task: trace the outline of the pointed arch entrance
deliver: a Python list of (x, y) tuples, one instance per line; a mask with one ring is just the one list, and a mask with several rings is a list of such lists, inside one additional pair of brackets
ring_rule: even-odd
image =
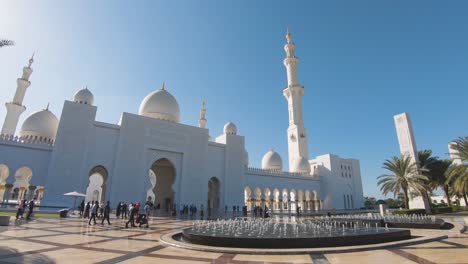
[(152, 197), (151, 198), (154, 202), (155, 206), (165, 210), (167, 213), (172, 208), (175, 201), (175, 196), (174, 185), (176, 177), (176, 172), (175, 167), (171, 161), (166, 158), (162, 158), (155, 161), (152, 165), (149, 171), (149, 176), (152, 187), (152, 190), (147, 191), (148, 198)]
[(31, 178), (33, 174), (32, 170), (28, 167), (24, 166), (20, 168), (15, 172), (15, 181), (13, 185), (13, 190), (12, 199), (14, 200), (18, 200), (18, 201), (26, 198), (25, 196), (28, 186), (29, 188)]
[(221, 201), (220, 200), (220, 182), (218, 178), (214, 177), (212, 177), (208, 182), (208, 199), (207, 203), (208, 207), (208, 210), (215, 212), (217, 212), (219, 209)]
[(86, 191), (86, 195), (85, 202), (92, 201), (97, 201), (103, 203), (105, 198), (106, 184), (108, 177), (108, 171), (103, 165), (99, 165), (92, 168), (89, 173), (89, 180), (88, 185)]
[(9, 170), (8, 166), (4, 164), (0, 164), (0, 201), (3, 201), (4, 199), (6, 179), (8, 178), (9, 174)]

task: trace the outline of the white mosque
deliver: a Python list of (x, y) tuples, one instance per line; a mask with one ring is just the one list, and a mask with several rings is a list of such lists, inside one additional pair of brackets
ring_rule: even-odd
[(235, 205), (251, 207), (265, 205), (276, 211), (294, 210), (299, 206), (304, 210), (355, 209), (363, 206), (363, 193), (359, 161), (355, 159), (344, 159), (332, 154), (324, 154), (309, 160), (306, 130), (303, 123), (302, 100), (305, 88), (297, 80), (297, 66), (299, 61), (295, 54), (295, 46), (288, 31), (286, 38), (284, 63), (287, 73), (287, 85), (282, 92), (287, 102), (289, 114), (289, 126), (287, 130), (289, 172), (283, 171), (283, 160), (273, 149), (268, 150), (261, 161), (261, 168), (250, 167), (244, 136), (238, 134), (235, 123), (229, 122), (224, 126), (224, 133), (212, 140), (206, 127), (205, 106), (203, 102), (200, 112), (199, 127), (179, 123), (180, 110), (177, 101), (164, 86), (148, 95), (142, 100), (138, 114), (123, 112), (117, 125), (95, 120), (98, 107), (94, 103), (93, 94), (87, 88), (77, 92), (71, 101), (65, 100), (60, 119), (47, 108), (33, 113), (25, 120), (17, 135), (16, 130), (20, 115), (26, 110), (23, 101), (26, 92), (31, 83), (29, 79), (33, 71), (31, 58), (28, 66), (24, 67), (22, 77), (17, 80), (17, 88), (13, 100), (5, 104), (7, 110), (0, 137), (0, 197), (4, 200), (35, 199), (43, 205), (54, 206), (69, 206), (74, 202), (63, 193), (74, 191), (86, 193), (86, 200), (117, 201), (144, 201), (151, 199), (163, 209), (175, 204), (191, 204), (202, 205), (213, 210)]

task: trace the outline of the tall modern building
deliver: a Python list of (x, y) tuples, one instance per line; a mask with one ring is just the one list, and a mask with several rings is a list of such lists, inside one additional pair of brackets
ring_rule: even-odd
[[(413, 162), (417, 164), (419, 163), (418, 154), (415, 138), (411, 121), (410, 117), (408, 113), (402, 113), (394, 116), (394, 120), (398, 139), (400, 150), (401, 156), (409, 156)], [(420, 196), (414, 196), (410, 195), (409, 205), (410, 209), (414, 209), (423, 208), (430, 211), (429, 201)], [(414, 190), (410, 190), (410, 192), (415, 192)]]

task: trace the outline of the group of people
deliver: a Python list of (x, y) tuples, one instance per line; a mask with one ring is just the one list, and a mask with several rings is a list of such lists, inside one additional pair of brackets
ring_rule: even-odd
[(105, 205), (101, 203), (100, 205), (98, 201), (93, 201), (89, 202), (85, 205), (84, 199), (80, 204), (79, 209), (79, 215), (84, 218), (89, 218), (88, 224), (91, 225), (91, 221), (93, 221), (95, 225), (97, 223), (95, 218), (102, 219), (101, 224), (104, 225), (104, 221), (108, 220), (107, 221), (108, 225), (111, 225), (110, 220), (110, 216), (111, 210), (109, 201), (107, 201), (106, 205)]
[[(153, 205), (149, 200), (145, 205), (142, 212), (140, 212), (140, 203), (131, 203), (119, 202), (116, 208), (116, 215), (117, 219), (129, 219), (126, 223), (126, 229), (130, 225), (132, 227), (136, 227), (135, 222), (139, 224), (139, 226), (146, 225), (146, 227), (149, 227), (148, 220), (152, 210)], [(97, 201), (92, 201), (85, 204), (84, 199), (79, 206), (79, 213), (84, 219), (89, 218), (88, 224), (91, 225), (92, 222), (97, 223), (96, 218), (101, 220), (101, 225), (103, 225), (106, 220), (109, 225), (111, 225), (110, 220), (110, 214), (112, 210), (110, 206), (110, 201), (107, 201), (106, 205), (102, 204)]]
[[(197, 206), (193, 204), (189, 205), (181, 205), (180, 213), (181, 217), (183, 215), (189, 215), (190, 217), (195, 216), (198, 210)], [(203, 214), (202, 212), (204, 209), (202, 204), (200, 208), (201, 215), (202, 214)]]
[[(262, 208), (261, 206), (255, 206), (253, 210), (252, 211), (253, 216), (256, 217), (268, 218), (270, 216), (269, 213), (269, 209), (266, 205)], [(244, 212), (244, 216), (248, 215), (247, 214), (247, 206), (244, 206), (243, 210)]]
[(20, 219), (19, 218), (23, 219), (23, 216), (26, 209), (28, 209), (28, 214), (27, 212), (26, 218), (27, 220), (31, 220), (31, 217), (33, 213), (34, 207), (35, 205), (34, 200), (30, 200), (28, 203), (28, 201), (24, 199), (19, 202), (17, 211), (16, 215), (16, 219)]

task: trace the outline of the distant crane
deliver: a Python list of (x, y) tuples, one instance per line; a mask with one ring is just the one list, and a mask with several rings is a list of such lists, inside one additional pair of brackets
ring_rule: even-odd
[(13, 46), (15, 44), (14, 41), (5, 39), (0, 39), (0, 48), (4, 47), (5, 46)]

